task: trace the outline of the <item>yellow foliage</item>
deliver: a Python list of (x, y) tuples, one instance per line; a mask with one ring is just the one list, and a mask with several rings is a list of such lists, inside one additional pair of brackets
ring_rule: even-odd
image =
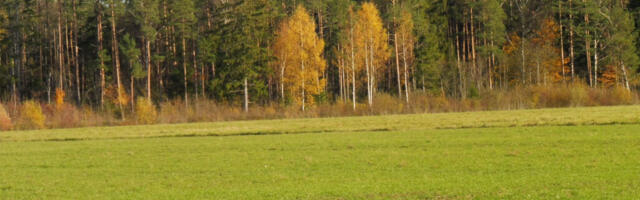
[(24, 128), (37, 128), (35, 129), (45, 128), (45, 122), (46, 118), (42, 111), (40, 104), (34, 101), (30, 100), (23, 103), (21, 110), (20, 118), (20, 125)]
[(141, 97), (139, 97), (136, 102), (136, 119), (138, 123), (143, 124), (152, 124), (156, 123), (158, 116), (157, 110), (156, 109), (153, 103), (145, 98)]
[(548, 18), (543, 21), (543, 22), (539, 30), (536, 31), (536, 33), (537, 37), (533, 38), (532, 41), (534, 44), (541, 45), (545, 45), (553, 43), (558, 37), (559, 39), (559, 27), (557, 24), (553, 19)]
[(503, 46), (503, 51), (508, 55), (510, 55), (520, 48), (521, 38), (516, 33), (512, 33), (509, 38), (508, 42)]
[(303, 6), (298, 6), (293, 15), (280, 24), (277, 37), (273, 47), (272, 46), (278, 61), (277, 66), (280, 76), (281, 82), (287, 92), (298, 104), (313, 105), (314, 101), (313, 96), (321, 93), (325, 90), (326, 80), (322, 76), (326, 68), (326, 61), (322, 56), (325, 44), (323, 40), (319, 38), (315, 31), (316, 26), (314, 21)]
[[(396, 31), (399, 48), (399, 54), (401, 54), (400, 58), (404, 66), (404, 70), (408, 70), (407, 68), (412, 65), (413, 61), (414, 41), (413, 29), (414, 29), (413, 17), (411, 13), (406, 10), (403, 10), (400, 18), (398, 27)], [(408, 77), (404, 77), (406, 78), (400, 82), (403, 82), (410, 80)], [(410, 76), (411, 73), (407, 72), (407, 76)]]
[(114, 104), (116, 105), (120, 104), (124, 106), (127, 106), (130, 100), (126, 91), (121, 87), (118, 93), (118, 90), (116, 86), (117, 85), (109, 85), (105, 90), (105, 98), (109, 100)]
[[(415, 39), (413, 33), (414, 26), (413, 17), (411, 13), (404, 9), (400, 18), (399, 25), (397, 29), (398, 39), (400, 42), (400, 48), (403, 54), (406, 53), (406, 58), (412, 60), (413, 56), (414, 42)], [(410, 60), (406, 61), (410, 63)]]
[(0, 104), (0, 130), (10, 130), (14, 127), (13, 126), (11, 118), (2, 104)]
[[(390, 57), (391, 53), (391, 50), (388, 43), (388, 32), (385, 28), (379, 12), (374, 3), (369, 2), (365, 2), (360, 10), (356, 13), (357, 19), (355, 26), (354, 35), (356, 54), (356, 61), (359, 70), (366, 72), (367, 67), (371, 74), (370, 77), (373, 78), (384, 75), (382, 73), (378, 74), (376, 72), (384, 66)], [(382, 80), (380, 79), (375, 79), (372, 84), (375, 84), (375, 80)]]
[(60, 108), (63, 104), (64, 105), (65, 92), (61, 88), (57, 88), (55, 92), (56, 97), (55, 95), (56, 108)]

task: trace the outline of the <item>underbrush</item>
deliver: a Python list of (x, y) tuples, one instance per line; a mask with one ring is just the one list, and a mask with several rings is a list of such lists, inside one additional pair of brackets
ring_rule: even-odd
[[(131, 107), (120, 110), (115, 105), (109, 104), (97, 109), (88, 106), (78, 107), (58, 99), (55, 104), (43, 104), (33, 101), (27, 101), (20, 103), (3, 104), (12, 106), (3, 107), (0, 103), (0, 130), (54, 128), (70, 128), (74, 127), (171, 123), (204, 122), (244, 120), (325, 117), (381, 115), (455, 112), (549, 108), (568, 107), (599, 106), (626, 105), (637, 104), (639, 100), (638, 93), (621, 88), (591, 88), (583, 84), (577, 84), (519, 87), (508, 90), (492, 90), (480, 91), (478, 95), (466, 98), (451, 98), (418, 91), (411, 94), (408, 102), (404, 97), (400, 98), (384, 93), (375, 94), (371, 107), (365, 99), (360, 99), (355, 105), (349, 100), (337, 100), (333, 102), (319, 104), (303, 112), (300, 106), (274, 103), (252, 106), (247, 113), (242, 109), (241, 105), (220, 102), (201, 98), (186, 105), (181, 98), (158, 103), (150, 102), (143, 98), (138, 99), (133, 109)], [(125, 113), (124, 118), (120, 117), (121, 112)]]
[(0, 130), (9, 130), (13, 129), (13, 124), (11, 118), (2, 104), (0, 102)]

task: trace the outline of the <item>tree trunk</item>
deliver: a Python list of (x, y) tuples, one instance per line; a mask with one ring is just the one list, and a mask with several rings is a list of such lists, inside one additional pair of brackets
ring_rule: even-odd
[(343, 103), (346, 103), (346, 98), (345, 75), (345, 68), (344, 51), (342, 48), (340, 51), (341, 55), (340, 62), (339, 76), (340, 88), (340, 93), (341, 97), (340, 97)]
[(399, 60), (398, 43), (397, 39), (398, 41), (397, 33), (395, 33), (394, 36), (394, 40), (396, 63), (397, 82), (398, 92), (398, 97), (400, 97), (402, 96), (401, 79), (400, 67)]
[(464, 83), (463, 79), (463, 75), (461, 59), (460, 39), (459, 36), (459, 27), (460, 26), (456, 25), (456, 46), (457, 66), (459, 79), (459, 83), (460, 95), (463, 100), (466, 96), (464, 92), (464, 87), (463, 83)]
[(540, 81), (540, 59), (538, 59), (540, 58), (536, 59), (536, 84), (539, 85)]
[(200, 76), (201, 81), (202, 97), (205, 98), (206, 98), (206, 88), (205, 83), (206, 75), (205, 71), (207, 70), (205, 68), (206, 64), (204, 64), (200, 67), (201, 71)]
[(65, 42), (64, 51), (66, 58), (67, 63), (67, 67), (65, 68), (65, 72), (68, 80), (67, 84), (70, 90), (71, 89), (72, 91), (73, 81), (71, 71), (71, 67), (73, 66), (72, 47), (72, 41), (70, 41), (69, 36), (69, 24), (65, 16), (64, 32)]
[(112, 27), (112, 50), (114, 55), (113, 58), (116, 70), (117, 88), (118, 105), (120, 110), (122, 120), (124, 120), (125, 119), (124, 110), (122, 106), (122, 93), (124, 93), (122, 86), (122, 84), (120, 74), (120, 68), (119, 53), (117, 35), (116, 36), (117, 31), (115, 9), (115, 0), (111, 0), (111, 13), (112, 17), (111, 21)]
[[(494, 89), (494, 85), (493, 74), (495, 70), (495, 53), (493, 52), (491, 52), (490, 62), (488, 71), (489, 87), (490, 89)], [(494, 40), (492, 39), (490, 43), (491, 45), (491, 49), (494, 49)], [(493, 33), (492, 34), (493, 36)]]
[(558, 21), (559, 23), (559, 30), (560, 44), (561, 58), (562, 78), (562, 82), (565, 83), (566, 83), (566, 81), (565, 62), (564, 42), (563, 33), (562, 12), (562, 1), (560, 0), (558, 1), (559, 13)]
[[(395, 26), (394, 41), (396, 68), (397, 80), (398, 96), (399, 98), (402, 96), (401, 79), (400, 67), (399, 60), (398, 43), (398, 39), (397, 35), (398, 33), (398, 29), (397, 25), (395, 12), (394, 11), (393, 18), (393, 25)], [(393, 7), (395, 8), (395, 6), (396, 0), (392, 0)]]
[(594, 44), (594, 64), (593, 79), (594, 87), (598, 87), (598, 66), (599, 62), (598, 53), (598, 40), (595, 39), (593, 40)]
[[(131, 75), (130, 80), (130, 101), (131, 113), (134, 113), (135, 111), (135, 91), (134, 86), (135, 80), (133, 75)], [(129, 65), (132, 66), (134, 65)]]
[(22, 70), (22, 67), (25, 63), (23, 58), (23, 54), (25, 47), (22, 28), (18, 27), (22, 23), (21, 19), (22, 11), (22, 4), (20, 1), (16, 1), (14, 6), (13, 15), (12, 25), (14, 26), (12, 32), (13, 42), (13, 52), (14, 56), (19, 58), (12, 58), (13, 64), (11, 78), (12, 89), (12, 93), (11, 97), (16, 105), (19, 100), (20, 90), (20, 86), (19, 86), (21, 79), (20, 75)]
[(570, 50), (571, 68), (571, 80), (574, 81), (575, 79), (575, 62), (574, 43), (574, 39), (573, 20), (573, 16), (572, 12), (573, 8), (572, 0), (569, 0), (569, 20), (570, 18), (569, 23), (570, 46)]
[[(13, 65), (11, 68), (11, 87), (12, 89), (11, 98), (15, 105), (17, 105), (17, 103), (18, 99), (16, 98), (18, 93), (16, 84), (17, 78), (17, 73), (21, 61), (14, 58), (13, 59), (9, 59), (13, 61)], [(13, 47), (12, 51), (14, 51), (8, 55), (14, 54), (13, 55), (13, 56), (17, 56), (20, 52), (19, 48), (20, 50), (19, 44), (20, 46), (19, 37), (19, 32), (20, 31), (15, 28), (11, 31)], [(16, 26), (20, 23), (19, 18), (20, 13), (19, 9), (16, 9), (11, 12), (15, 12), (11, 15), (13, 15), (12, 26)], [(17, 6), (19, 5), (15, 5), (13, 6)]]
[(371, 70), (370, 68), (371, 64), (370, 64), (371, 62), (369, 58), (369, 47), (367, 46), (365, 46), (365, 64), (367, 79), (367, 101), (369, 105), (369, 107), (371, 107), (373, 103), (371, 101)]
[(79, 58), (78, 36), (77, 17), (76, 0), (72, 0), (73, 17), (72, 26), (73, 43), (72, 47), (73, 55), (73, 59), (75, 70), (75, 82), (76, 87), (77, 99), (78, 104), (82, 103), (81, 89), (80, 80), (80, 68), (79, 61), (78, 56)]
[(625, 62), (621, 62), (621, 67), (623, 72), (623, 76), (625, 81), (625, 87), (629, 92), (630, 90), (630, 88), (628, 76), (626, 67), (624, 63)]
[(151, 83), (152, 75), (151, 52), (151, 47), (150, 42), (148, 38), (145, 39), (146, 45), (146, 54), (145, 58), (146, 60), (145, 62), (147, 70), (147, 88), (146, 86), (147, 92), (147, 99), (150, 103), (151, 101)]
[(351, 59), (352, 85), (352, 97), (353, 109), (355, 112), (356, 108), (356, 100), (357, 102), (356, 95), (356, 91), (355, 70), (356, 72), (355, 63), (355, 55), (354, 38), (353, 27), (354, 29), (353, 22), (353, 16), (350, 15), (350, 35), (351, 55)]
[[(590, 33), (588, 29), (586, 29), (585, 32), (585, 52), (587, 60), (587, 65), (589, 77), (589, 83), (592, 88), (594, 85), (594, 83), (592, 73), (592, 63), (591, 56), (590, 37)], [(584, 19), (585, 25), (588, 26), (589, 26), (589, 15), (587, 14), (585, 14)], [(583, 2), (586, 2), (586, 0), (583, 0)]]
[(404, 68), (404, 79), (405, 93), (405, 97), (406, 103), (409, 103), (409, 94), (408, 75), (408, 69), (407, 54), (407, 50), (406, 37), (404, 33), (402, 36), (402, 49), (403, 53), (402, 53)]
[(473, 7), (471, 7), (470, 10), (470, 23), (471, 43), (471, 58), (473, 73), (473, 79), (474, 79), (476, 83), (476, 87), (479, 88), (480, 86), (478, 75), (479, 75), (479, 70), (477, 66), (476, 51), (475, 45), (476, 41), (475, 34)]
[(192, 56), (194, 75), (194, 80), (195, 96), (195, 100), (197, 104), (199, 94), (198, 87), (198, 75), (199, 77), (197, 63), (196, 45), (194, 41), (192, 44)]
[(521, 35), (521, 67), (522, 79), (522, 83), (523, 85), (526, 84), (526, 71), (525, 67), (526, 63), (525, 50), (525, 28), (526, 28), (524, 20), (525, 14), (523, 10), (522, 9), (524, 8), (520, 8), (521, 26), (522, 30)]
[[(305, 76), (305, 62), (302, 54), (300, 54), (301, 67), (301, 71), (300, 71), (302, 79), (302, 85), (301, 83), (302, 89), (302, 110), (304, 113), (305, 109), (306, 98), (305, 89), (305, 81), (306, 83)], [(300, 51), (304, 52), (304, 47), (303, 36), (302, 32), (300, 32), (299, 37), (300, 35)], [(302, 30), (302, 27), (298, 27), (301, 29), (299, 30)]]
[(286, 58), (287, 56), (285, 54), (285, 58), (283, 62), (282, 64), (281, 62), (280, 79), (280, 84), (281, 100), (283, 104), (286, 103), (285, 100), (284, 83), (284, 75), (286, 67)]
[(100, 104), (103, 109), (104, 107), (104, 103), (106, 82), (105, 78), (104, 59), (102, 55), (103, 47), (103, 41), (102, 12), (102, 8), (100, 4), (100, 0), (96, 0), (97, 20), (97, 28), (98, 50), (98, 54), (100, 65)]
[(186, 46), (186, 39), (183, 35), (182, 38), (182, 46), (183, 66), (184, 90), (185, 109), (186, 112), (188, 109), (188, 94), (187, 69)]
[(370, 70), (370, 86), (369, 105), (370, 107), (373, 106), (373, 100), (376, 90), (376, 78), (375, 57), (374, 58), (375, 52), (375, 47), (373, 37), (371, 37), (370, 40), (371, 44), (369, 48), (370, 50), (370, 57), (369, 61), (370, 65), (369, 64)]
[(58, 23), (58, 35), (57, 33), (58, 39), (58, 46), (59, 76), (59, 83), (58, 87), (60, 90), (64, 90), (64, 59), (63, 52), (64, 52), (62, 40), (62, 18), (63, 14), (62, 9), (62, 5), (61, 0), (59, 0), (58, 3), (59, 10)]
[(246, 77), (244, 79), (244, 109), (245, 113), (247, 113), (249, 109), (249, 102), (248, 85), (248, 81)]

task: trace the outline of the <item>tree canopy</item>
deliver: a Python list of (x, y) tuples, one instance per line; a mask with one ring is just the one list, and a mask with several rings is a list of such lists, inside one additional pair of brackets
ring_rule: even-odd
[(362, 1), (358, 0), (139, 0), (132, 1), (97, 0), (5, 0), (0, 3), (0, 101), (21, 101), (31, 99), (47, 102), (55, 101), (56, 96), (71, 104), (99, 107), (117, 107), (123, 113), (136, 96), (144, 96), (155, 102), (182, 98), (186, 107), (200, 97), (245, 107), (275, 103), (298, 106), (302, 109), (323, 102), (352, 102), (355, 110), (357, 103), (375, 106), (374, 97), (382, 92), (409, 100), (414, 93), (460, 98), (472, 98), (480, 93), (532, 85), (566, 84), (570, 82), (581, 82), (593, 87), (618, 87), (637, 91), (640, 82), (638, 71), (640, 66), (638, 35), (640, 28), (640, 3), (632, 1), (592, 0), (465, 0), (458, 1), (422, 0)]

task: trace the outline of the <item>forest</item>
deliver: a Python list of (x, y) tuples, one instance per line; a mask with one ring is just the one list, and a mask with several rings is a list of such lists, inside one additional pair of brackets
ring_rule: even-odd
[[(533, 102), (550, 101), (566, 92), (572, 94), (574, 88), (583, 88), (591, 98), (598, 92), (601, 104), (616, 104), (607, 100), (612, 94), (634, 96), (640, 85), (638, 40), (640, 27), (640, 2), (624, 0), (347, 0), (4, 0), (0, 4), (0, 98), (13, 118), (28, 105), (53, 105), (51, 110), (75, 109), (79, 112), (103, 112), (125, 120), (139, 111), (171, 106), (182, 111), (207, 109), (199, 107), (198, 103), (207, 101), (248, 112), (253, 108), (273, 106), (303, 111), (326, 105), (342, 104), (341, 110), (366, 110), (389, 101), (401, 103), (407, 107), (436, 99), (447, 102), (488, 97), (501, 104), (497, 94), (528, 94), (541, 88), (564, 89), (556, 94), (529, 95)], [(548, 107), (558, 106), (547, 102)]]

